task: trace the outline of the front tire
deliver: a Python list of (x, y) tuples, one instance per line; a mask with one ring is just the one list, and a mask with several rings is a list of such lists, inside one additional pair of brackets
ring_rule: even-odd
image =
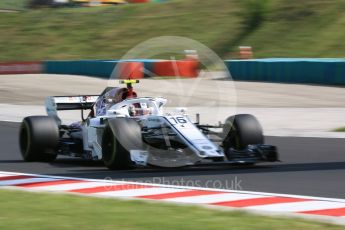
[(227, 118), (223, 128), (223, 134), (224, 138), (223, 143), (224, 150), (226, 154), (230, 154), (229, 153), (230, 148), (232, 148), (239, 151), (245, 149), (249, 145), (255, 145), (264, 143), (264, 138), (262, 128), (260, 124), (256, 118), (252, 115), (248, 114), (240, 114)]
[(116, 118), (108, 121), (108, 124), (104, 131), (102, 141), (102, 156), (104, 164), (108, 169), (115, 170), (122, 170), (129, 169), (133, 168), (134, 164), (131, 160), (129, 151), (133, 149), (142, 149), (141, 129), (139, 125), (135, 120), (126, 118)]
[(24, 160), (29, 162), (36, 161), (50, 162), (55, 160), (57, 156), (56, 149), (58, 145), (59, 137), (59, 129), (57, 124), (54, 118), (47, 116), (31, 116), (23, 119), (20, 127), (19, 136), (19, 143), (21, 154)]

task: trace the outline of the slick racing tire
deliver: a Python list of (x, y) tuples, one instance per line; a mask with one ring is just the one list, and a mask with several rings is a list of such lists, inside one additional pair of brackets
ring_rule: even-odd
[(223, 138), (224, 136), (223, 143), (225, 153), (229, 152), (230, 148), (232, 148), (239, 151), (245, 149), (249, 145), (264, 144), (264, 138), (262, 128), (260, 124), (256, 118), (252, 115), (248, 114), (240, 114), (227, 118), (223, 128)]
[(29, 162), (33, 161), (37, 161), (50, 162), (55, 160), (57, 156), (56, 149), (58, 145), (59, 137), (59, 130), (58, 125), (54, 118), (46, 116), (31, 116), (24, 118), (21, 124), (19, 134), (19, 144), (21, 153), (24, 160)]
[(102, 141), (102, 156), (104, 164), (108, 169), (115, 170), (121, 170), (130, 169), (134, 167), (134, 162), (131, 161), (130, 150), (138, 150), (142, 149), (143, 144), (141, 134), (141, 128), (135, 120), (127, 118), (116, 118), (108, 121), (108, 124), (105, 129), (103, 134)]

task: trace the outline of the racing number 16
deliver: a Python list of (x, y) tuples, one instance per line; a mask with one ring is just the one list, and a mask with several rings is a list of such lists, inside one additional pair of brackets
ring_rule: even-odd
[(182, 124), (187, 123), (186, 119), (183, 117), (171, 117), (168, 119), (172, 119), (170, 120), (174, 121), (175, 124), (180, 124), (178, 123)]

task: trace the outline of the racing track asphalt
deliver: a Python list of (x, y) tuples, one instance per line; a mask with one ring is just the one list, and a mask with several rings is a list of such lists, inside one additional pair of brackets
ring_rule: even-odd
[(253, 191), (279, 193), (305, 195), (338, 198), (345, 198), (345, 139), (304, 138), (282, 137), (266, 137), (266, 142), (278, 146), (282, 163), (268, 163), (250, 167), (218, 166), (203, 166), (174, 169), (149, 168), (124, 171), (109, 171), (99, 162), (91, 162), (77, 159), (59, 158), (54, 163), (31, 163), (23, 162), (19, 153), (17, 136), (19, 123), (0, 122), (0, 171), (6, 171), (31, 173), (99, 179), (110, 178), (116, 180), (128, 180), (145, 182), (162, 183), (187, 186), (200, 186), (207, 187), (241, 189), (248, 191)]

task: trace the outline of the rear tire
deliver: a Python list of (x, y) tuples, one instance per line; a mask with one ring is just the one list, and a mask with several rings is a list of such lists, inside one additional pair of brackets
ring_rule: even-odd
[(54, 118), (47, 116), (31, 116), (23, 119), (22, 123), (20, 127), (19, 136), (19, 142), (21, 154), (24, 160), (29, 162), (33, 161), (37, 161), (50, 162), (55, 160), (57, 156), (56, 149), (58, 145), (59, 137), (59, 129), (57, 124)]
[(126, 118), (116, 118), (108, 121), (109, 123), (105, 129), (103, 134), (102, 143), (102, 155), (103, 161), (105, 165), (108, 169), (115, 170), (122, 170), (129, 169), (133, 168), (134, 164), (131, 160), (129, 151), (133, 149), (142, 149), (143, 144), (141, 137), (141, 129), (139, 125), (135, 120)]
[(252, 115), (248, 114), (240, 114), (227, 118), (225, 124), (223, 128), (223, 134), (224, 138), (223, 143), (225, 153), (228, 153), (230, 148), (237, 150), (243, 150), (249, 145), (264, 144), (264, 138), (262, 128), (260, 124), (256, 118)]

